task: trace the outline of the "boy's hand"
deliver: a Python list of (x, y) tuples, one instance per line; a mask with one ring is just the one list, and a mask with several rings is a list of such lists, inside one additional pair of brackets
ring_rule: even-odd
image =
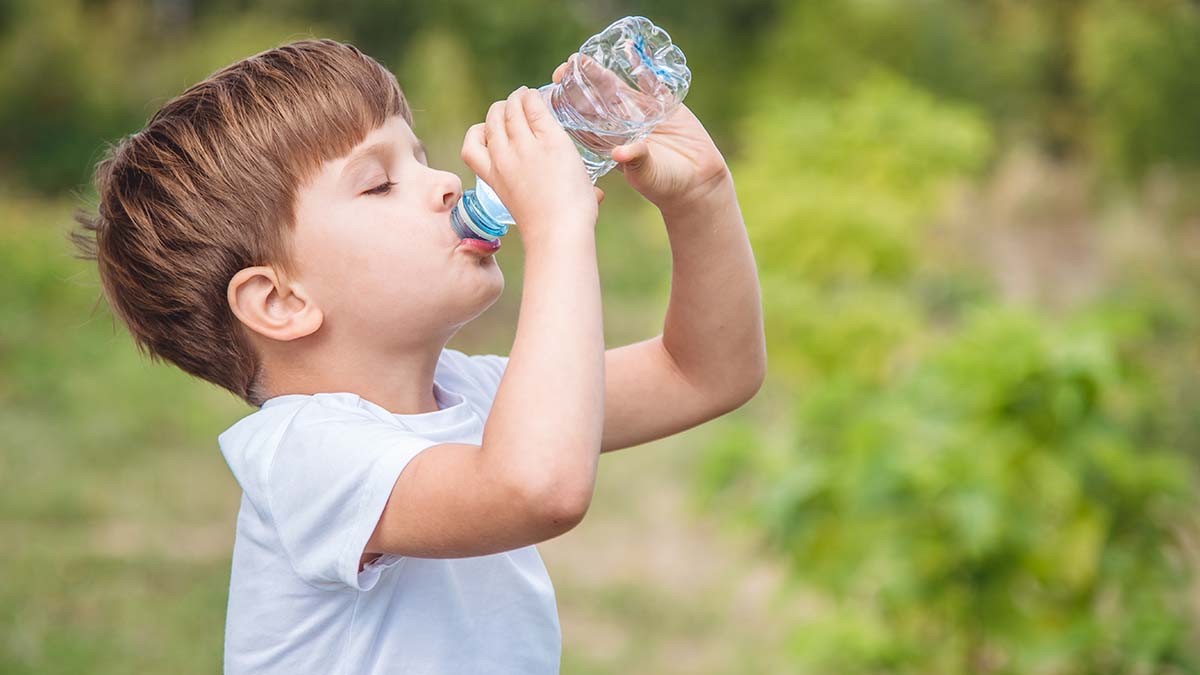
[(465, 136), (461, 156), (465, 163), (492, 188), (513, 216), (524, 242), (539, 241), (553, 235), (556, 230), (587, 228), (591, 237), (597, 218), (597, 205), (604, 195), (592, 185), (572, 140), (555, 120), (538, 92), (523, 86), (511, 93), (506, 100), (494, 102), (487, 113), (486, 122), (471, 126)]
[[(646, 139), (613, 149), (612, 155), (628, 184), (662, 210), (672, 210), (691, 202), (718, 184), (729, 175), (728, 168), (722, 155), (703, 126), (687, 107), (681, 104), (674, 113), (658, 125)], [(563, 63), (553, 73), (552, 82), (559, 83), (569, 64)]]

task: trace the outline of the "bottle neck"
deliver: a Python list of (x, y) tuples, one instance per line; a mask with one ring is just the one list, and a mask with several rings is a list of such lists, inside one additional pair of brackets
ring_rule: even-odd
[(451, 226), (460, 238), (472, 238), (492, 241), (505, 235), (508, 230), (508, 224), (499, 221), (489, 215), (480, 203), (476, 190), (472, 189), (464, 192), (462, 197), (451, 212)]

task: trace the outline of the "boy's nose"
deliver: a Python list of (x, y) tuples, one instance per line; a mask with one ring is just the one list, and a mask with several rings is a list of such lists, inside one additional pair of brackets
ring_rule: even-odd
[(442, 175), (439, 177), (438, 188), (441, 194), (441, 206), (443, 210), (448, 210), (453, 208), (462, 196), (462, 186), (461, 181), (457, 175), (447, 172), (441, 172)]

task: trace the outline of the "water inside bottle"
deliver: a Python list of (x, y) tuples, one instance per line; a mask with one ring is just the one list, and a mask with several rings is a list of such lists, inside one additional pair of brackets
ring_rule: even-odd
[[(556, 120), (571, 137), (593, 183), (618, 164), (611, 158), (611, 151), (621, 145), (633, 143), (644, 138), (681, 103), (690, 85), (691, 75), (682, 52), (671, 43), (669, 35), (644, 17), (632, 16), (615, 21), (600, 33), (589, 38), (569, 60), (565, 74), (559, 84), (548, 84), (538, 89)], [(477, 189), (466, 191), (453, 213), (452, 226), (459, 235), (491, 239), (503, 236), (515, 222), (490, 186), (477, 178)]]
[[(565, 79), (558, 86), (548, 85), (540, 89), (554, 117), (572, 139), (585, 165), (589, 178), (594, 182), (617, 165), (611, 158), (611, 151), (619, 146), (635, 142), (649, 135), (653, 125), (636, 123), (615, 118), (587, 95), (572, 96), (580, 84)], [(581, 98), (587, 102), (581, 104)]]

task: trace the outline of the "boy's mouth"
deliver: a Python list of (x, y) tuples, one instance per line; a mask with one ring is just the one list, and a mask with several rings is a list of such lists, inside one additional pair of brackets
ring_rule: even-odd
[(497, 239), (490, 242), (484, 240), (473, 238), (462, 238), (457, 248), (465, 248), (472, 252), (476, 252), (484, 254), (489, 254), (493, 253), (501, 247), (501, 240)]

